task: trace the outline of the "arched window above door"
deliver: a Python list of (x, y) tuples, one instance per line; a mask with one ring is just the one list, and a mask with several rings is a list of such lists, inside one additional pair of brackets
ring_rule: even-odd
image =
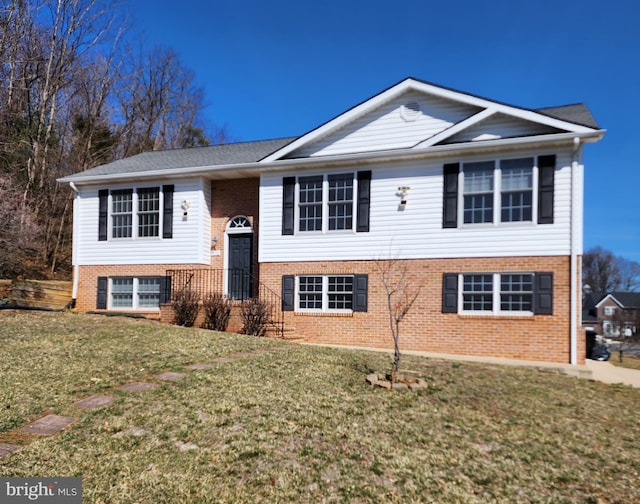
[(227, 233), (251, 233), (252, 231), (251, 223), (249, 221), (245, 216), (237, 216), (231, 219), (227, 225)]

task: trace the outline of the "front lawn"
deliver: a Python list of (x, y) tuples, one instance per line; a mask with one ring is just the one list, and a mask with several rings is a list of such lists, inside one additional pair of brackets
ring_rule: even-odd
[[(404, 356), (403, 367), (419, 371), (430, 387), (422, 392), (392, 392), (368, 387), (365, 374), (388, 369), (390, 360), (387, 354), (309, 347), (281, 341), (167, 326), (142, 320), (87, 315), (0, 311), (0, 443), (25, 444), (21, 450), (0, 460), (1, 476), (82, 476), (85, 503), (308, 502), (382, 502), (485, 503), (489, 502), (608, 503), (640, 502), (640, 390), (618, 385), (614, 386), (539, 371)], [(30, 438), (16, 429), (49, 413), (79, 418), (71, 427), (50, 437)], [(71, 404), (96, 393), (117, 396), (115, 403), (97, 410), (80, 410)], [(144, 380), (161, 384), (148, 392), (124, 392), (117, 386)], [(152, 376), (165, 370), (188, 373), (181, 382), (163, 382)], [(211, 363), (212, 369), (186, 370), (187, 364)]]

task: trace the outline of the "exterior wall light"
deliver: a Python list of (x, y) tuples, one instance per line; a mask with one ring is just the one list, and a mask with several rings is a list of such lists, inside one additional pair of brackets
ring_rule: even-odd
[(409, 186), (400, 186), (399, 188), (398, 186), (398, 191), (397, 195), (401, 198), (400, 202), (400, 206), (403, 207), (407, 204), (407, 195), (410, 188)]
[(188, 201), (187, 200), (183, 200), (181, 204), (181, 207), (183, 211), (183, 217), (185, 217), (185, 219), (188, 215), (188, 212), (190, 205)]

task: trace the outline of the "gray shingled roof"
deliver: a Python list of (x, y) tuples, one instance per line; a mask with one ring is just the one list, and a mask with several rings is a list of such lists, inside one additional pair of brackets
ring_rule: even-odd
[(624, 308), (632, 309), (633, 308), (640, 308), (640, 293), (636, 292), (617, 292), (596, 292), (592, 294), (593, 298), (594, 305), (596, 305), (602, 301), (606, 297), (610, 295), (616, 299), (620, 304)]
[(98, 175), (104, 175), (138, 173), (153, 170), (167, 170), (184, 169), (209, 166), (221, 166), (256, 162), (288, 144), (297, 138), (295, 137), (270, 140), (223, 144), (205, 147), (178, 149), (146, 152), (93, 168), (66, 178), (71, 180), (80, 181), (85, 177), (92, 177)]
[(535, 109), (534, 112), (540, 113), (551, 117), (580, 125), (590, 127), (595, 129), (599, 129), (598, 125), (588, 108), (583, 104), (575, 104), (562, 106), (550, 107)]
[[(255, 163), (297, 139), (296, 137), (278, 139), (224, 144), (206, 147), (146, 152), (110, 163), (60, 179), (64, 182), (74, 181), (79, 182), (98, 176), (123, 175), (170, 170), (177, 170), (204, 167), (220, 167)], [(594, 118), (584, 104), (569, 105), (536, 109), (520, 109), (528, 110), (555, 118), (595, 129), (599, 128)]]

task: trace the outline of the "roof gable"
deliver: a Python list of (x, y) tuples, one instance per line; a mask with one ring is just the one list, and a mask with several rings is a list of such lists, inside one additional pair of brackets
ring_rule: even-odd
[(596, 303), (596, 306), (599, 307), (604, 304), (607, 300), (611, 300), (619, 306), (624, 309), (640, 309), (640, 293), (632, 292), (612, 292), (602, 295), (601, 299)]
[[(552, 107), (538, 111), (525, 109), (475, 96), (414, 79), (408, 78), (352, 108), (299, 138), (261, 161), (268, 162), (290, 158), (299, 158), (373, 152), (397, 149), (424, 149), (434, 145), (447, 145), (472, 141), (530, 136), (561, 133), (586, 134), (598, 131), (597, 126), (584, 106)], [(569, 120), (578, 117), (584, 122), (591, 122), (590, 126)]]

